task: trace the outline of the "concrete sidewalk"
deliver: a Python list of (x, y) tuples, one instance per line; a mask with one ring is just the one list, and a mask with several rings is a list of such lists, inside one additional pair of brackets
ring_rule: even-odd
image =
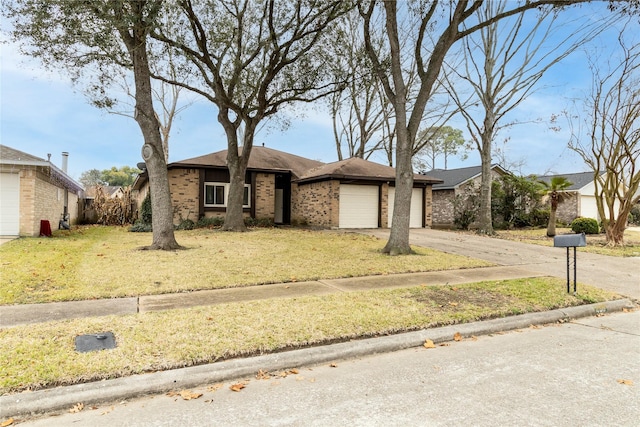
[(499, 280), (541, 276), (545, 274), (528, 271), (517, 266), (498, 266), (481, 268), (387, 275), (276, 284), (213, 290), (197, 291), (186, 293), (155, 295), (125, 298), (19, 305), (0, 306), (0, 328), (74, 318), (131, 314), (143, 312), (236, 302), (280, 298), (292, 298), (310, 295), (325, 295), (333, 293), (427, 285), (440, 285), (470, 283), (488, 280)]

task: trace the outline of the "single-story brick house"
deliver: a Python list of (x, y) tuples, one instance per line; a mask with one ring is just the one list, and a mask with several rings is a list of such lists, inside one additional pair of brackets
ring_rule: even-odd
[[(245, 181), (245, 199), (244, 212), (247, 217), (272, 219), (276, 224), (304, 224), (334, 228), (385, 228), (390, 226), (394, 195), (395, 168), (356, 158), (327, 164), (265, 147), (254, 147), (249, 160)], [(170, 190), (174, 207), (174, 222), (178, 223), (182, 218), (196, 220), (203, 217), (225, 216), (230, 177), (226, 162), (227, 150), (168, 164)], [(429, 176), (415, 174), (411, 213), (411, 227), (431, 227), (431, 186), (440, 181)], [(143, 172), (134, 183), (133, 190), (138, 190), (139, 204), (148, 192), (147, 174)]]
[[(465, 194), (465, 190), (471, 185), (480, 188), (482, 170), (480, 165), (471, 167), (452, 169), (435, 169), (426, 173), (429, 177), (440, 179), (442, 182), (433, 185), (433, 226), (441, 228), (450, 228), (454, 226), (454, 208), (453, 203), (455, 196)], [(492, 176), (494, 180), (511, 173), (497, 164), (491, 166)]]
[(556, 213), (557, 220), (569, 224), (575, 219), (579, 217), (592, 218), (600, 221), (597, 208), (595, 193), (594, 172), (588, 172), (552, 175), (538, 176), (537, 179), (549, 183), (553, 177), (564, 177), (573, 184), (564, 191), (566, 197), (558, 206)]
[(48, 221), (52, 229), (56, 228), (65, 212), (69, 215), (70, 223), (76, 223), (78, 215), (78, 199), (83, 187), (67, 175), (65, 171), (68, 153), (63, 153), (62, 169), (55, 166), (52, 162), (0, 144), (0, 236), (39, 236), (42, 219)]

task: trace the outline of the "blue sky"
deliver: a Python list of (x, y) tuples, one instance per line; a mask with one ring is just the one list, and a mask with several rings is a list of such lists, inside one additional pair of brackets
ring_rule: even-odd
[[(0, 67), (0, 139), (3, 144), (46, 159), (49, 152), (55, 164), (60, 165), (62, 151), (69, 151), (69, 175), (76, 179), (86, 170), (134, 165), (141, 161), (142, 136), (136, 122), (131, 118), (107, 113), (90, 105), (82, 94), (62, 74), (46, 72), (38, 62), (20, 55), (16, 47), (10, 44), (3, 44)], [(566, 147), (569, 137), (567, 125), (559, 132), (552, 132), (543, 124), (522, 124), (500, 134), (498, 140), (510, 137), (507, 150), (510, 161), (525, 160), (521, 173), (572, 173), (588, 170), (581, 159)], [(304, 118), (292, 118), (290, 128), (282, 130), (275, 127), (269, 130), (263, 129), (256, 137), (254, 144), (260, 145), (327, 162), (337, 161), (330, 114), (320, 107), (296, 106), (297, 111), (304, 111)], [(590, 81), (585, 52), (578, 51), (551, 70), (541, 81), (541, 88), (521, 104), (513, 117), (546, 118), (570, 106), (570, 98), (582, 97), (589, 89)], [(223, 130), (216, 120), (216, 109), (208, 101), (200, 100), (181, 113), (174, 124), (170, 145), (170, 161), (176, 161), (226, 149), (226, 140)], [(479, 156), (473, 150), (464, 162), (452, 157), (448, 162), (448, 168), (480, 165)], [(615, 39), (615, 33), (604, 33), (596, 43), (607, 44)], [(385, 163), (384, 154), (373, 155), (370, 160)], [(464, 130), (463, 122), (458, 119), (450, 124)]]

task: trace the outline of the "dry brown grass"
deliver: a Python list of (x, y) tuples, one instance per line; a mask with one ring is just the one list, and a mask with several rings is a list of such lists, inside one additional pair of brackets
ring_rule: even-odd
[[(331, 295), (257, 301), (131, 315), (88, 318), (21, 326), (0, 331), (0, 364), (2, 371), (0, 378), (0, 393), (14, 392), (103, 379), (214, 362), (222, 359), (260, 354), (307, 346), (431, 327), (602, 301), (617, 298), (610, 293), (581, 285), (577, 296), (565, 293), (563, 280), (552, 278), (533, 278), (452, 286), (424, 286), (402, 289), (341, 293)], [(114, 332), (117, 345), (115, 349), (83, 353), (75, 352), (74, 340), (77, 335), (105, 332)]]
[(69, 232), (56, 232), (54, 238), (22, 238), (0, 246), (0, 304), (17, 304), (134, 296), (245, 286), (261, 284), (411, 272), (429, 271), (488, 266), (487, 262), (418, 247), (414, 248), (416, 255), (391, 257), (380, 252), (385, 242), (373, 237), (350, 233), (291, 229), (256, 229), (246, 233), (232, 233), (208, 230), (177, 231), (177, 241), (186, 249), (175, 251), (146, 251), (138, 249), (150, 243), (151, 235), (147, 233), (131, 233), (121, 227), (85, 227)]
[[(581, 251), (611, 256), (630, 257), (640, 256), (640, 230), (633, 229), (625, 231), (625, 245), (621, 247), (608, 247), (606, 243), (606, 236), (603, 234), (591, 235), (587, 235), (587, 247), (577, 249)], [(497, 231), (497, 237), (505, 239), (546, 246), (553, 246), (553, 238), (546, 237), (546, 229), (521, 229), (517, 230), (501, 230)], [(567, 228), (556, 228), (557, 234), (572, 233), (571, 229)]]

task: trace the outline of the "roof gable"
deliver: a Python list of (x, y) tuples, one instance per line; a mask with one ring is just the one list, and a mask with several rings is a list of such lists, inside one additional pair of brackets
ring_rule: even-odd
[[(395, 168), (355, 157), (327, 164), (318, 167), (310, 170), (299, 178), (298, 182), (306, 182), (319, 181), (333, 179), (368, 180), (377, 181), (395, 181), (396, 173)], [(430, 176), (420, 175), (415, 174), (414, 182), (432, 183), (440, 181)]]
[[(550, 175), (538, 176), (537, 179), (545, 182), (550, 183), (551, 179), (555, 177), (564, 177), (573, 184), (564, 191), (574, 191), (579, 190), (588, 185), (594, 181), (594, 174), (592, 170), (588, 172), (576, 173), (562, 174)], [(605, 172), (601, 170), (600, 174), (604, 174)]]
[[(296, 177), (300, 176), (310, 169), (323, 165), (322, 162), (287, 153), (269, 148), (257, 146), (252, 148), (251, 153), (247, 167), (250, 170), (273, 171), (289, 171)], [(167, 167), (208, 167), (227, 168), (227, 150), (222, 150), (217, 152), (176, 162), (170, 163)], [(240, 147), (240, 155), (242, 151), (242, 147)]]
[[(482, 165), (470, 167), (453, 169), (435, 169), (426, 173), (430, 176), (442, 180), (443, 182), (439, 184), (435, 184), (433, 187), (434, 190), (445, 190), (454, 189), (471, 179), (473, 179), (480, 176), (482, 172)], [(492, 170), (497, 172), (502, 175), (508, 174), (509, 172), (498, 164), (493, 164), (491, 167)]]

